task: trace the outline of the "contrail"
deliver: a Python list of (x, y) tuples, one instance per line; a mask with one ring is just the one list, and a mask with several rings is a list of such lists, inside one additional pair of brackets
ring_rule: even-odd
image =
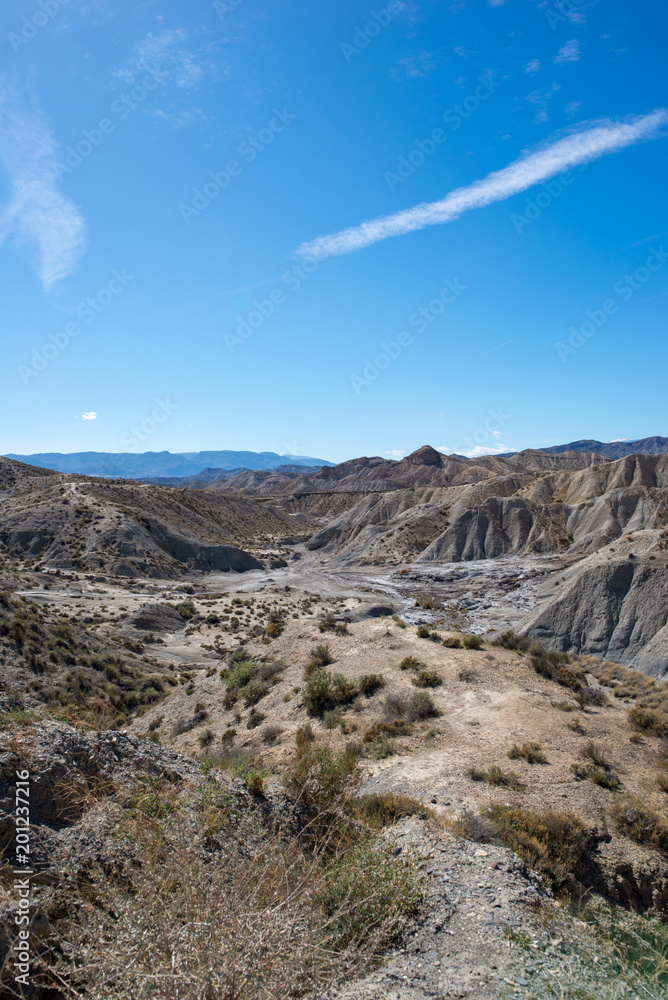
[(436, 202), (420, 204), (412, 208), (364, 222), (360, 225), (301, 244), (297, 252), (300, 256), (310, 256), (320, 259), (357, 250), (389, 237), (452, 221), (468, 211), (504, 200), (562, 172), (658, 135), (668, 120), (668, 111), (660, 109), (652, 113), (621, 121), (601, 120), (581, 124), (576, 132), (525, 154), (502, 169), (491, 173), (467, 187), (458, 188)]

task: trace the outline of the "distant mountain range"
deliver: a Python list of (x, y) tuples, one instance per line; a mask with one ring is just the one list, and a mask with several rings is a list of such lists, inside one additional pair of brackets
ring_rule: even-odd
[[(287, 476), (298, 473), (298, 467), (317, 469), (333, 467), (335, 463), (307, 456), (281, 455), (270, 452), (228, 451), (206, 451), (194, 453), (172, 453), (164, 451), (156, 453), (44, 453), (28, 455), (9, 454), (4, 457), (38, 467), (65, 473), (73, 473), (106, 478), (148, 479), (159, 480), (164, 484), (191, 486), (201, 486), (216, 480), (225, 480), (247, 471), (263, 471), (280, 469)], [(584, 440), (534, 450), (547, 454), (558, 455), (569, 452), (583, 452), (597, 455), (606, 460), (615, 460), (634, 454), (657, 454), (668, 453), (668, 438), (656, 436), (632, 441), (601, 442), (594, 440)], [(388, 470), (401, 464), (390, 460), (372, 459), (376, 463), (383, 463)], [(511, 458), (519, 452), (509, 452), (494, 457)], [(197, 476), (197, 481), (179, 483), (178, 479), (190, 479)]]
[[(616, 460), (634, 454), (659, 454), (668, 453), (668, 438), (655, 436), (631, 441), (622, 441), (602, 442), (594, 440), (581, 440), (562, 445), (536, 449), (549, 454), (561, 454), (567, 452), (582, 452), (598, 454), (610, 460)], [(509, 457), (518, 453), (508, 452), (498, 457)]]
[(39, 467), (65, 473), (74, 473), (106, 478), (192, 477), (206, 470), (267, 470), (286, 465), (320, 468), (334, 464), (325, 460), (305, 456), (281, 455), (272, 452), (228, 451), (208, 451), (193, 453), (172, 453), (164, 451), (156, 453), (103, 453), (91, 452), (63, 454), (59, 453), (44, 453), (28, 455), (9, 454), (4, 457)]

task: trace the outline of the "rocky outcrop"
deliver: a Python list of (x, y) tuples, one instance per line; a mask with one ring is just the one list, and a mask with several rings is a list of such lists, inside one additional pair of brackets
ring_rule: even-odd
[(668, 673), (668, 531), (648, 531), (629, 536), (605, 547), (548, 581), (537, 609), (524, 620), (519, 631), (556, 649), (581, 653), (589, 653), (640, 669), (651, 676), (662, 677)]

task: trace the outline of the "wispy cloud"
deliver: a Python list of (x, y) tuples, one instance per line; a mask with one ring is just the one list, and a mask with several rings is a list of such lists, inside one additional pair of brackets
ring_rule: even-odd
[(367, 221), (357, 226), (301, 244), (297, 252), (301, 256), (311, 255), (319, 259), (355, 251), (389, 237), (419, 230), (431, 225), (451, 222), (467, 212), (511, 197), (563, 171), (594, 160), (642, 141), (657, 137), (668, 122), (668, 112), (661, 109), (650, 114), (621, 121), (603, 120), (581, 124), (578, 129), (525, 154), (507, 166), (468, 186), (454, 190), (438, 202), (426, 203), (386, 216)]
[(97, 412), (92, 411), (82, 413), (80, 419), (84, 421), (92, 421), (96, 420), (98, 416)]
[(541, 63), (537, 58), (528, 63), (525, 69), (525, 74), (533, 74), (537, 72), (541, 69)]
[(393, 78), (400, 79), (421, 78), (425, 76), (440, 64), (444, 57), (443, 49), (434, 51), (423, 51), (415, 55), (403, 57), (398, 62), (390, 71)]
[(168, 83), (184, 89), (189, 89), (199, 84), (205, 76), (205, 68), (204, 61), (196, 51), (188, 46), (189, 36), (185, 29), (177, 29), (148, 34), (138, 47), (136, 59), (131, 67), (117, 70), (115, 75), (126, 83), (132, 83), (143, 73), (150, 72), (163, 83)]
[(75, 204), (60, 191), (54, 168), (58, 144), (43, 113), (34, 103), (27, 102), (18, 89), (6, 79), (0, 77), (0, 158), (9, 178), (11, 193), (8, 203), (0, 209), (0, 246), (10, 237), (19, 245), (29, 247), (34, 255), (36, 269), (46, 291), (74, 271), (85, 248), (85, 227), (83, 218)]
[(580, 43), (577, 39), (573, 39), (565, 43), (554, 58), (554, 63), (562, 63), (579, 61), (582, 55)]

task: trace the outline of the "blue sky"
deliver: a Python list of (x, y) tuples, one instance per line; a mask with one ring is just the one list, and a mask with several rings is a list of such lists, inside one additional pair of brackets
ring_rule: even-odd
[(668, 433), (666, 414), (668, 251), (666, 152), (665, 8), (650, 0), (557, 3), (534, 0), (481, 0), (308, 3), (229, 0), (203, 3), (101, 0), (4, 0), (0, 22), (0, 283), (3, 338), (1, 452), (248, 449), (307, 454), (337, 461), (364, 454), (398, 457), (424, 444), (468, 454), (544, 446), (584, 437), (608, 440)]

